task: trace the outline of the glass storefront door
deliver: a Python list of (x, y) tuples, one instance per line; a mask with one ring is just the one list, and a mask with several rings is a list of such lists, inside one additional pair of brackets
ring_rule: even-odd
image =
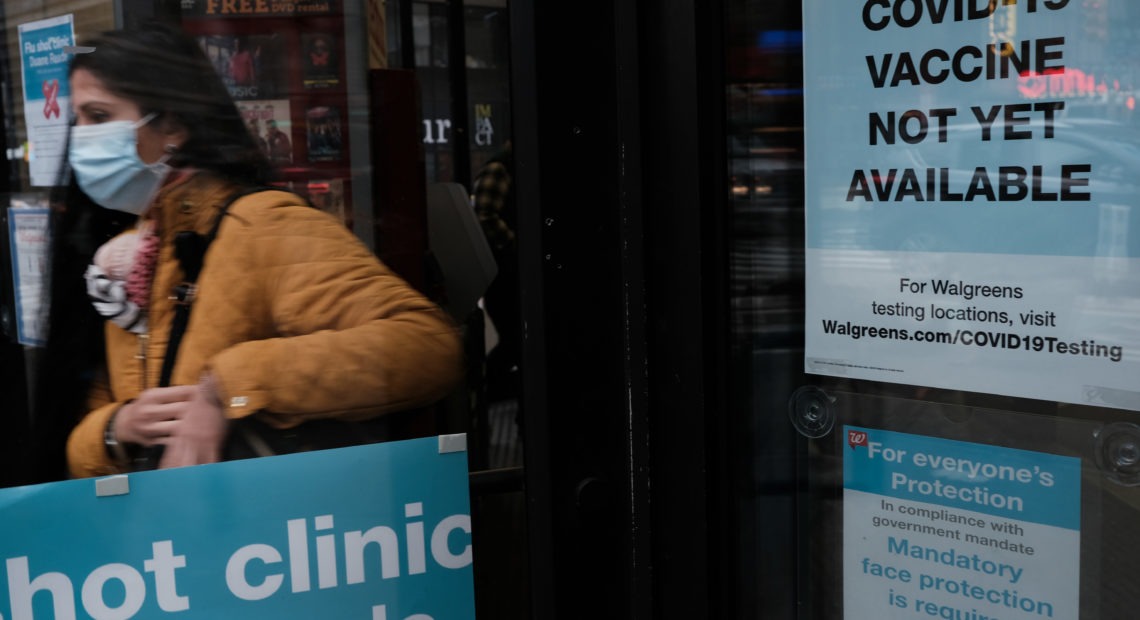
[[(7, 405), (0, 428), (0, 487), (61, 478), (61, 451), (72, 421), (34, 420), (27, 402), (24, 356), (34, 357), (43, 335), (31, 329), (39, 308), (28, 302), (45, 273), (22, 271), (27, 288), (13, 293), (9, 246), (21, 222), (44, 214), (66, 150), (69, 120), (67, 69), (75, 43), (107, 30), (144, 25), (151, 19), (172, 22), (195, 38), (217, 71), (251, 135), (275, 168), (275, 184), (340, 219), (396, 273), (449, 311), (464, 330), (466, 381), (395, 435), (468, 433), (475, 546), (484, 550), (475, 576), (480, 614), (509, 618), (525, 615), (527, 582), (519, 403), (517, 337), (517, 291), (498, 291), (494, 315), (487, 322), (464, 278), (487, 266), (472, 254), (474, 239), (436, 234), (437, 215), (445, 207), (457, 218), (476, 192), (472, 182), (489, 163), (510, 153), (509, 25), (506, 0), (471, 0), (465, 3), (426, 1), (297, 0), (288, 2), (120, 0), (50, 1), (0, 4), (0, 28), (5, 36), (3, 71), (6, 161), (4, 221), (13, 229), (0, 243), (0, 362)], [(51, 467), (23, 459), (33, 443), (31, 426), (51, 426), (38, 441), (52, 448)], [(42, 246), (19, 247), (19, 268), (43, 266)], [(485, 372), (487, 352), (504, 353), (497, 372), (489, 382)], [(514, 245), (505, 242), (495, 249), (501, 275)], [(440, 183), (463, 183), (438, 201)], [(476, 221), (463, 231), (480, 231)], [(451, 269), (465, 260), (461, 274)]]
[(1135, 108), (1137, 8), (1124, 2), (930, 2), (879, 0), (839, 4), (810, 0), (799, 3), (728, 2), (725, 16), (732, 356), (729, 476), (722, 513), (737, 545), (725, 552), (732, 580), (726, 618), (1132, 618), (1140, 595), (1132, 576), (1139, 543), (1140, 430), (1135, 379), (1140, 316), (1137, 312), (1137, 151)]

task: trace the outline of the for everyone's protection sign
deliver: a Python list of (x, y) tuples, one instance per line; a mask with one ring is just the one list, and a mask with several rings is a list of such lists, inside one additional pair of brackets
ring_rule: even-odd
[(863, 0), (850, 2), (804, 1), (806, 190), (806, 372), (1139, 410), (1140, 294), (1140, 128), (1134, 91), (1140, 69), (1130, 43), (1140, 29), (1140, 6), (1120, 3), (1093, 5), (1072, 0)]
[(1081, 459), (887, 431), (847, 426), (844, 453), (843, 577), (845, 618), (876, 618), (990, 620), (1076, 619), (1079, 615), (1080, 491)]
[(0, 617), (10, 620), (98, 618), (197, 619), (246, 618), (368, 620), (437, 620), (474, 618), (471, 524), (467, 480), (467, 457), (461, 436), (444, 436), (274, 457), (0, 490), (0, 516), (6, 532), (0, 539)]

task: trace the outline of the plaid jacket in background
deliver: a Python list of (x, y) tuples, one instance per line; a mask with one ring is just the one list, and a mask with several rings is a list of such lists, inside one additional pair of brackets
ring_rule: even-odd
[(488, 242), (497, 256), (512, 246), (515, 240), (514, 217), (510, 196), (512, 177), (504, 162), (492, 160), (480, 170), (473, 183), (473, 206)]

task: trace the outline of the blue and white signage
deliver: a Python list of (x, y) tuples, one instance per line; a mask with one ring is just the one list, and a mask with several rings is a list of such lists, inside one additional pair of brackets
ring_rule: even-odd
[(0, 618), (11, 620), (94, 618), (104, 620), (183, 618), (241, 618), (377, 620), (474, 619), (471, 522), (468, 496), (466, 451), (450, 447), (463, 436), (413, 440), (87, 480), (77, 480), (0, 491), (0, 516), (6, 529), (0, 547)]
[(1027, 620), (1079, 617), (1080, 491), (1081, 463), (1075, 458), (887, 431), (847, 426), (844, 453), (843, 561), (844, 611), (846, 618), (932, 618)]
[(32, 186), (50, 186), (56, 183), (65, 149), (70, 112), (70, 97), (68, 81), (68, 67), (71, 56), (65, 48), (75, 45), (72, 15), (68, 15), (22, 24), (18, 27), (20, 54), (22, 62), (24, 115), (28, 139), (27, 144), (30, 176)]
[(42, 300), (49, 262), (49, 209), (45, 207), (13, 208), (8, 209), (9, 239), (12, 262), (13, 288), (15, 293), (18, 343), (28, 345), (43, 346), (46, 342), (45, 312)]
[(1140, 30), (1140, 13), (1070, 0), (864, 0), (841, 2), (804, 1), (806, 197), (806, 371), (814, 373), (1140, 410), (1140, 393), (1135, 382), (1140, 366), (1140, 120), (1135, 109), (1139, 67), (1124, 49)]

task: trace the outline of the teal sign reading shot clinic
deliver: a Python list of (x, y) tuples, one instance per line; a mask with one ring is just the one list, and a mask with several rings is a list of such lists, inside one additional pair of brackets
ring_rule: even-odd
[(448, 436), (102, 478), (0, 490), (0, 515), (6, 532), (0, 543), (0, 618), (11, 620), (93, 618), (99, 620), (138, 618), (325, 618), (375, 620), (433, 620), (474, 618), (470, 513), (467, 483), (467, 459), (462, 436)]

